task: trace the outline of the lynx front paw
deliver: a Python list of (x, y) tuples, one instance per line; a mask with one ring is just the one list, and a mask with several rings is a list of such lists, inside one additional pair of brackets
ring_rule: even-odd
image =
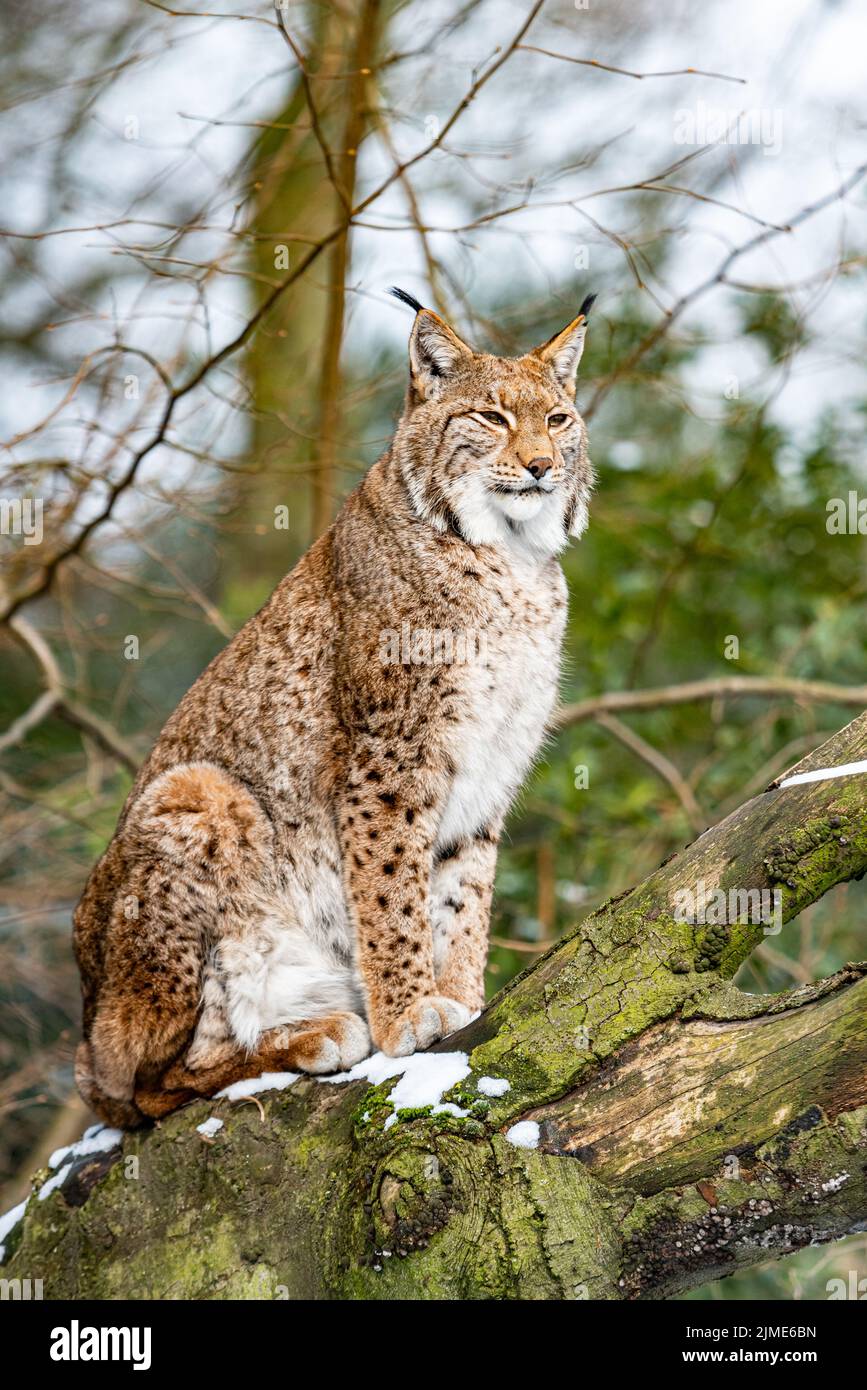
[(356, 1014), (346, 1012), (315, 1021), (305, 1031), (297, 1033), (290, 1041), (295, 1053), (294, 1067), (310, 1074), (316, 1075), (348, 1070), (370, 1054), (370, 1037), (366, 1022)]
[(392, 1057), (403, 1057), (428, 1047), (435, 1042), (464, 1026), (470, 1020), (470, 1011), (464, 1005), (453, 999), (438, 995), (427, 995), (418, 999), (396, 1019), (379, 1030), (378, 1045), (385, 1054)]

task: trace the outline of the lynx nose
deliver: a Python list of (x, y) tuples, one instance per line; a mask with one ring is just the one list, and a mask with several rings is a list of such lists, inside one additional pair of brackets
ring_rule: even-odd
[(539, 480), (543, 478), (552, 467), (553, 461), (551, 458), (543, 457), (536, 457), (524, 466), (534, 479)]

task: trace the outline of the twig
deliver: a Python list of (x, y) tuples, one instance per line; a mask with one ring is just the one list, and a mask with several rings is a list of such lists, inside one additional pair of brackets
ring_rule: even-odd
[(23, 715), (13, 722), (0, 737), (0, 753), (19, 743), (38, 725), (53, 714), (94, 737), (101, 747), (132, 772), (136, 772), (141, 760), (122, 737), (104, 720), (68, 695), (64, 688), (62, 674), (55, 658), (41, 633), (21, 615), (16, 615), (9, 624), (14, 633), (36, 659), (42, 670), (47, 688)]
[(714, 287), (725, 282), (728, 271), (739, 259), (780, 235), (791, 232), (821, 211), (846, 197), (867, 174), (867, 163), (862, 163), (833, 191), (803, 208), (780, 227), (768, 227), (726, 255), (713, 275), (680, 297), (660, 322), (617, 366), (598, 386), (583, 412), (585, 417), (590, 418), (617, 381), (628, 375), (645, 355), (650, 351), (669, 329), (697, 299)]
[(559, 60), (590, 67), (613, 74), (622, 75), (638, 80), (684, 76), (689, 75), (720, 80), (748, 86), (748, 79), (690, 67), (674, 70), (640, 72), (605, 63), (598, 60), (581, 58), (561, 53), (532, 45), (518, 44), (517, 48), (523, 51), (532, 52)]
[(285, 0), (274, 0), (279, 29), (296, 60), (310, 116), (313, 133), (324, 159), (329, 179), (339, 200), (348, 213), (350, 203), (350, 199), (338, 178), (334, 163), (334, 158), (323, 131), (308, 72), (305, 57), (295, 41), (287, 25), (285, 10)]
[(787, 677), (727, 676), (635, 691), (613, 691), (562, 707), (554, 717), (553, 730), (557, 732), (588, 719), (597, 719), (600, 714), (646, 710), (681, 704), (696, 703), (721, 697), (740, 698), (787, 698), (808, 703), (826, 703), (862, 708), (867, 707), (867, 686), (846, 686)]
[(528, 942), (506, 938), (491, 934), (489, 938), (491, 945), (524, 953), (541, 953), (548, 949), (555, 944), (555, 939), (543, 940), (536, 942)]
[(707, 819), (691, 788), (675, 765), (667, 757), (614, 716), (603, 712), (595, 715), (595, 722), (610, 733), (620, 742), (637, 756), (668, 784), (678, 797), (693, 830), (697, 832), (705, 828)]

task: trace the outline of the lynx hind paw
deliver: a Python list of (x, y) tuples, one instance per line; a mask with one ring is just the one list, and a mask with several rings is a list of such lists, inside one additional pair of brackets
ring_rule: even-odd
[(428, 995), (419, 999), (385, 1030), (380, 1041), (382, 1051), (388, 1056), (403, 1057), (425, 1048), (463, 1027), (470, 1020), (470, 1010), (464, 1005), (453, 999), (437, 995)]

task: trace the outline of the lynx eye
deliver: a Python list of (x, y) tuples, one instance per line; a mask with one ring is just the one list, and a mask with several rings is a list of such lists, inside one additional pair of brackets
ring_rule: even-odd
[(548, 417), (548, 425), (557, 428), (567, 423), (571, 417), (564, 413), (556, 413)]
[(477, 413), (487, 421), (492, 424), (503, 427), (508, 427), (508, 421), (503, 415), (495, 411), (481, 411)]

